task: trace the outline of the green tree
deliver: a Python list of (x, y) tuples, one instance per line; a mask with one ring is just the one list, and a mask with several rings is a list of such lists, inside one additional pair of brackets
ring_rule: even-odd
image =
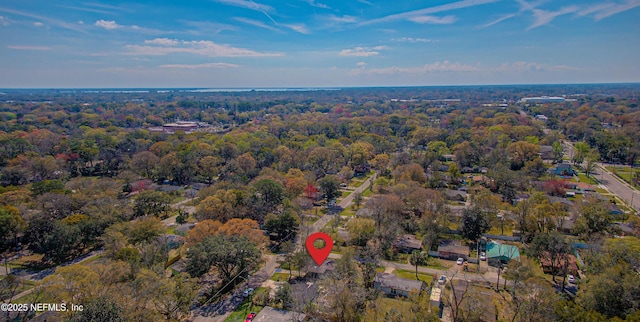
[(591, 237), (595, 234), (606, 232), (610, 229), (611, 222), (613, 218), (610, 214), (610, 209), (607, 201), (598, 200), (597, 198), (586, 198), (582, 200), (579, 210), (578, 218), (575, 220), (575, 224), (573, 230), (576, 233), (586, 237)]
[(26, 229), (27, 225), (23, 219), (18, 209), (14, 207), (10, 206), (0, 207), (0, 252), (4, 251), (17, 243), (18, 235)]
[[(564, 269), (562, 264), (565, 263), (565, 266), (568, 262), (568, 256), (571, 251), (571, 247), (565, 236), (558, 232), (553, 232), (549, 233), (540, 233), (535, 236), (530, 244), (529, 253), (534, 257), (540, 258), (541, 257), (545, 257), (550, 260), (552, 267), (552, 278), (555, 283), (556, 274), (557, 275)], [(565, 276), (563, 278), (563, 286), (564, 284), (564, 280)]]
[(89, 301), (83, 305), (83, 310), (75, 313), (71, 319), (72, 322), (92, 322), (99, 321), (122, 322), (126, 321), (123, 311), (123, 308), (119, 305), (111, 298), (107, 296), (102, 296)]
[(596, 149), (591, 149), (587, 154), (585, 158), (586, 163), (585, 166), (585, 172), (587, 176), (591, 181), (591, 176), (595, 169), (600, 158), (600, 155)]
[(232, 280), (236, 275), (248, 273), (251, 268), (260, 261), (261, 254), (258, 248), (245, 237), (218, 235), (214, 235), (204, 239), (203, 241), (190, 248), (187, 254), (187, 271), (191, 276), (200, 277), (208, 272), (211, 267), (215, 267), (223, 282), (223, 285)]
[(285, 283), (280, 286), (276, 292), (274, 301), (278, 307), (284, 310), (289, 310), (293, 308), (294, 303), (292, 291), (291, 287), (289, 283)]
[(563, 151), (563, 147), (561, 143), (559, 141), (555, 141), (552, 145), (552, 154), (555, 161), (559, 163), (562, 162)]
[(340, 181), (336, 176), (332, 175), (328, 175), (321, 179), (320, 179), (318, 183), (322, 191), (325, 195), (325, 197), (328, 202), (340, 196)]
[(179, 320), (189, 314), (191, 305), (193, 304), (197, 291), (197, 286), (192, 280), (179, 276), (174, 276), (174, 277), (164, 280), (162, 285), (156, 290), (156, 294), (152, 301), (159, 313), (163, 315), (168, 320)]
[(260, 215), (259, 220), (260, 222), (264, 215), (275, 210), (283, 201), (285, 197), (285, 188), (279, 183), (270, 179), (263, 179), (253, 184), (253, 193), (254, 207)]
[(578, 142), (574, 144), (575, 153), (572, 160), (575, 164), (582, 164), (583, 162), (590, 150), (590, 148), (588, 144), (584, 142)]
[(264, 229), (271, 235), (275, 237), (275, 240), (279, 243), (295, 238), (298, 229), (299, 223), (299, 218), (292, 210), (288, 209), (282, 213), (278, 215), (270, 214), (265, 217)]
[(135, 199), (134, 211), (134, 215), (137, 217), (149, 215), (161, 217), (162, 216), (166, 216), (167, 211), (168, 211), (171, 198), (167, 193), (163, 192), (150, 190), (147, 190), (140, 193)]
[(470, 240), (475, 242), (485, 233), (490, 229), (490, 225), (485, 213), (478, 207), (464, 209), (462, 213), (461, 224), (462, 235), (466, 238)]
[(347, 222), (346, 229), (349, 233), (353, 244), (359, 246), (364, 247), (367, 243), (370, 240), (374, 237), (376, 232), (375, 221), (369, 218), (353, 218)]

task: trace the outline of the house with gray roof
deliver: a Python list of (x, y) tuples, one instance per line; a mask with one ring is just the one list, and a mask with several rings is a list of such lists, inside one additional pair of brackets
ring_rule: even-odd
[(396, 275), (387, 273), (377, 273), (374, 279), (374, 289), (381, 291), (390, 296), (403, 296), (408, 297), (412, 293), (417, 293), (423, 290), (425, 286), (425, 282), (397, 277)]

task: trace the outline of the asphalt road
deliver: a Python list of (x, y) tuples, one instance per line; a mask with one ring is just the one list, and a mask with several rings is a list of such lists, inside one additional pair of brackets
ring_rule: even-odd
[[(613, 194), (617, 195), (625, 202), (633, 207), (636, 211), (640, 211), (640, 192), (639, 192), (621, 179), (617, 178), (612, 173), (605, 169), (605, 164), (598, 163), (598, 167), (593, 175), (596, 178), (601, 181), (601, 186)], [(569, 155), (576, 154), (575, 149), (571, 143), (564, 142), (565, 153)]]
[(617, 195), (628, 204), (632, 206), (635, 210), (640, 212), (640, 193), (634, 188), (625, 182), (624, 183), (610, 172), (604, 168), (605, 164), (598, 164), (599, 168), (596, 170), (599, 172), (593, 175), (600, 180), (602, 185), (606, 187), (610, 192)]
[[(296, 249), (300, 249), (304, 244), (303, 239), (306, 239), (310, 234), (321, 231), (322, 228), (327, 225), (328, 222), (336, 216), (335, 214), (327, 213), (316, 221), (312, 225), (304, 227), (302, 232), (298, 234), (296, 245)], [(377, 178), (377, 174), (375, 173), (366, 180), (361, 186), (357, 188), (348, 196), (343, 199), (338, 203), (338, 208), (345, 209), (350, 206), (354, 198), (357, 193), (363, 193), (371, 184)]]

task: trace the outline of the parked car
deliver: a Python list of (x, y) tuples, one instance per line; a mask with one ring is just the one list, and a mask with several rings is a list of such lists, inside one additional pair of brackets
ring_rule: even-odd
[(462, 258), (458, 258), (456, 262), (458, 266), (459, 265), (462, 265), (464, 263), (464, 259)]
[(480, 256), (480, 260), (485, 261), (486, 261), (486, 254), (485, 252), (481, 252)]
[(446, 275), (441, 275), (439, 279), (438, 280), (438, 285), (444, 285), (446, 283), (447, 279)]
[(255, 312), (251, 312), (250, 315), (249, 313), (245, 319), (245, 322), (250, 322), (255, 318), (256, 314)]
[(243, 296), (246, 297), (247, 297), (253, 293), (254, 289), (252, 288), (248, 288), (243, 292)]
[(568, 275), (568, 282), (572, 284), (574, 284), (576, 281), (575, 276), (573, 275)]

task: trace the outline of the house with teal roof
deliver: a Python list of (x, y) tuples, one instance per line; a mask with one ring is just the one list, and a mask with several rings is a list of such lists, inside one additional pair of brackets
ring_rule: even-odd
[(487, 244), (486, 249), (486, 253), (487, 261), (489, 265), (495, 267), (499, 267), (504, 264), (506, 264), (510, 261), (514, 259), (520, 261), (520, 257), (519, 250), (517, 246), (503, 244), (496, 242), (492, 241)]

